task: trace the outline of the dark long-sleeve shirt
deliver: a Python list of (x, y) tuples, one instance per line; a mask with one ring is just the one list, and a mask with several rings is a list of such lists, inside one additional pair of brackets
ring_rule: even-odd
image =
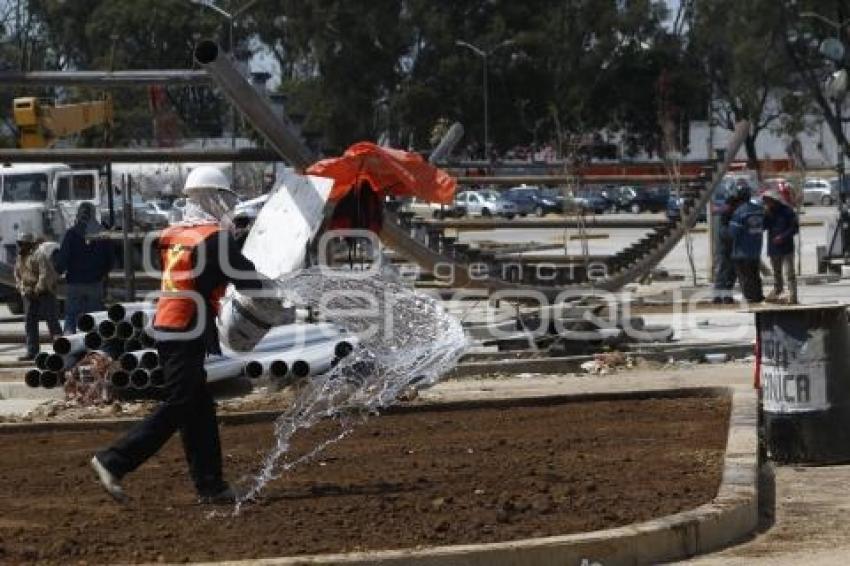
[(790, 207), (781, 203), (777, 203), (770, 212), (766, 213), (764, 219), (764, 228), (768, 233), (767, 254), (772, 257), (792, 254), (794, 251), (794, 236), (799, 232), (799, 225), (796, 212)]
[(89, 284), (103, 281), (113, 266), (113, 250), (111, 242), (97, 239), (87, 240), (79, 227), (75, 226), (66, 231), (55, 260), (57, 271), (61, 274), (65, 273), (67, 284)]

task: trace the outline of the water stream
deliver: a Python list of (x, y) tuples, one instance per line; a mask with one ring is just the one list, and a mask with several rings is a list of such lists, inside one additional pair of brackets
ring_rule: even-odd
[[(275, 442), (256, 475), (243, 480), (242, 494), (233, 512), (237, 515), (246, 503), (257, 499), (266, 485), (294, 467), (313, 458), (325, 448), (350, 434), (357, 423), (396, 402), (400, 394), (412, 387), (424, 387), (434, 384), (455, 365), (467, 346), (461, 323), (443, 309), (438, 300), (413, 290), (400, 281), (374, 273), (359, 273), (348, 271), (330, 271), (326, 268), (311, 268), (292, 275), (282, 283), (290, 297), (298, 303), (312, 306), (326, 319), (338, 324), (359, 337), (359, 344), (352, 353), (326, 374), (312, 377), (301, 387), (292, 403), (275, 421)], [(339, 426), (338, 432), (299, 455), (290, 453), (292, 439), (296, 432), (310, 427), (327, 418), (335, 419)]]

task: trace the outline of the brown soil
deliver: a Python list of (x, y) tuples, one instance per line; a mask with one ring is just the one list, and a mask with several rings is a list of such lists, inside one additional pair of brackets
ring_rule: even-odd
[[(94, 450), (116, 438), (116, 431), (0, 434), (0, 563), (90, 563), (216, 560), (497, 541), (580, 532), (627, 524), (692, 508), (713, 499), (719, 486), (729, 410), (729, 401), (715, 397), (632, 401), (600, 401), (543, 406), (418, 411), (372, 418), (316, 459), (269, 485), (262, 500), (235, 517), (208, 518), (209, 508), (196, 505), (177, 438), (172, 440), (163, 451), (124, 482), (133, 500), (124, 507), (112, 502), (97, 486), (87, 462)], [(270, 423), (222, 427), (226, 470), (232, 478), (254, 470), (272, 439)], [(296, 448), (304, 449), (335, 433), (336, 424), (325, 423), (297, 439)]]

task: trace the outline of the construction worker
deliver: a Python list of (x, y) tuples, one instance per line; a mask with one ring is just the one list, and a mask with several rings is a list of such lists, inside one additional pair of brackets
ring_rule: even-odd
[(155, 454), (176, 431), (180, 431), (190, 473), (201, 503), (220, 504), (235, 502), (236, 492), (223, 480), (220, 441), (213, 398), (207, 390), (204, 360), (206, 353), (221, 353), (214, 318), (226, 285), (231, 283), (242, 292), (259, 289), (261, 283), (252, 263), (241, 254), (232, 235), (222, 228), (222, 222), (235, 203), (227, 178), (216, 167), (202, 166), (193, 170), (186, 180), (184, 191), (187, 201), (184, 221), (165, 230), (159, 241), (163, 269), (162, 280), (163, 295), (158, 300), (153, 326), (159, 332), (157, 345), (166, 381), (164, 403), (111, 447), (97, 453), (90, 461), (102, 485), (112, 497), (119, 501), (127, 499), (119, 481)]
[(38, 323), (42, 319), (46, 321), (52, 339), (58, 338), (62, 334), (58, 319), (58, 310), (57, 289), (58, 277), (50, 257), (55, 248), (55, 243), (46, 243), (38, 241), (31, 232), (23, 232), (17, 236), (18, 253), (14, 268), (14, 274), (17, 288), (23, 299), (25, 314), (26, 354), (18, 359), (21, 361), (33, 361), (40, 350)]
[[(799, 232), (799, 225), (796, 213), (779, 191), (772, 189), (767, 191), (762, 195), (765, 211), (765, 217), (764, 228), (767, 232), (767, 254), (770, 259), (774, 277), (773, 289), (766, 298), (766, 302), (776, 302), (795, 305), (798, 301), (797, 294), (797, 284), (794, 263), (794, 236)], [(788, 285), (788, 293), (784, 294), (786, 278)]]
[(732, 251), (731, 255), (744, 298), (748, 301), (754, 303), (761, 303), (764, 299), (760, 270), (760, 261), (763, 235), (764, 213), (762, 205), (751, 198), (750, 188), (743, 184), (737, 187), (737, 195), (741, 203), (732, 215), (729, 224), (729, 231), (732, 241)]
[(732, 237), (729, 231), (729, 224), (732, 216), (737, 208), (741, 203), (738, 193), (737, 187), (734, 187), (717, 212), (719, 219), (719, 226), (715, 259), (716, 263), (713, 304), (731, 304), (735, 302), (732, 293), (736, 279), (735, 267), (732, 258)]
[(103, 229), (96, 218), (94, 205), (89, 202), (83, 202), (78, 207), (74, 225), (66, 231), (56, 257), (57, 272), (65, 274), (67, 294), (65, 304), (65, 313), (64, 330), (65, 334), (72, 334), (76, 332), (76, 323), (79, 316), (83, 314), (103, 310), (104, 283), (113, 265), (113, 247), (110, 241), (91, 239)]

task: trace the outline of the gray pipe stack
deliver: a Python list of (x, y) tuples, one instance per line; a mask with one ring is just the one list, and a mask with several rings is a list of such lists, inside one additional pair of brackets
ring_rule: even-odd
[(241, 111), (252, 125), (268, 142), (281, 157), (298, 169), (304, 169), (315, 161), (315, 157), (303, 141), (281, 115), (277, 114), (265, 97), (253, 87), (247, 79), (240, 74), (230, 57), (222, 51), (215, 41), (205, 40), (197, 44), (194, 53), (195, 59), (213, 79), (234, 106)]

